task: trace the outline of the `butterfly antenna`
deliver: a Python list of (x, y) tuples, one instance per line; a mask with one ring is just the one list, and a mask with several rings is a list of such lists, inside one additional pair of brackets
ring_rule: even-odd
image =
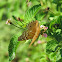
[(24, 20), (19, 18), (21, 17), (12, 16), (14, 20), (15, 19), (17, 21), (19, 21), (24, 25), (22, 21)]
[(20, 27), (19, 27), (12, 23), (12, 25), (18, 28), (22, 28)]
[(11, 22), (11, 19), (8, 19), (6, 22), (6, 24), (9, 24), (10, 26), (10, 24), (18, 28), (21, 28), (22, 30), (22, 27), (19, 27)]

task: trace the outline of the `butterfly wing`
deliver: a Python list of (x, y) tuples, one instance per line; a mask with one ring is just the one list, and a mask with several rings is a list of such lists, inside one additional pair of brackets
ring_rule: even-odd
[(24, 31), (20, 37), (18, 37), (18, 41), (21, 41), (31, 39), (34, 37), (36, 30), (36, 23), (37, 25), (38, 21), (32, 21), (32, 22), (28, 24), (27, 29), (29, 30)]
[(37, 20), (36, 21), (32, 21), (32, 22), (28, 24), (27, 28), (29, 29), (25, 31), (24, 31), (20, 37), (18, 37), (18, 41), (29, 40), (27, 39), (32, 39), (32, 40), (29, 46), (29, 48), (38, 37), (40, 32), (40, 26)]
[(29, 46), (30, 47), (38, 37), (40, 33), (40, 24), (38, 22), (36, 25), (36, 31), (34, 36)]

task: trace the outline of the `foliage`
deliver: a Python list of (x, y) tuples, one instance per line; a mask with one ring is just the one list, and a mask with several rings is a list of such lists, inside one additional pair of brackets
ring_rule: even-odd
[(15, 37), (14, 35), (10, 41), (8, 52), (9, 50), (9, 59), (10, 61), (14, 59), (16, 50), (18, 45), (20, 42), (18, 42), (18, 36), (16, 34)]
[[(20, 1), (16, 0), (15, 1), (11, 0), (5, 1), (7, 0), (2, 1), (4, 0), (1, 0), (0, 4), (1, 2), (0, 9), (1, 7), (0, 13), (1, 11), (0, 18), (0, 22), (2, 27), (0, 28), (1, 33), (0, 35), (3, 35), (0, 37), (1, 41), (1, 51), (4, 51), (0, 53), (1, 57), (0, 60), (1, 58), (1, 62), (7, 62), (8, 62), (8, 58), (7, 58), (6, 59), (5, 51), (6, 53), (9, 52), (9, 61), (25, 62), (62, 62), (62, 6), (61, 8), (62, 4), (62, 1), (60, 0), (28, 0), (28, 2), (25, 0)], [(18, 38), (22, 33), (23, 31), (24, 33), (24, 28), (26, 28), (27, 24), (31, 22), (33, 20), (38, 20), (40, 25), (44, 25), (48, 27), (48, 30), (46, 32), (48, 36), (46, 37), (48, 38), (42, 37), (40, 34), (39, 37), (29, 49), (28, 47), (31, 41), (31, 38), (30, 40), (26, 40), (24, 43), (24, 41), (20, 41), (19, 43)], [(14, 26), (7, 27), (7, 25), (4, 25), (6, 19), (7, 20), (9, 18), (11, 18), (13, 16), (20, 17), (23, 21), (21, 22), (17, 20), (13, 17), (12, 19), (12, 22), (16, 25), (20, 27), (22, 27), (22, 29), (18, 29), (13, 27)], [(41, 40), (41, 44), (36, 43), (38, 42), (36, 41)], [(2, 60), (5, 56), (5, 59), (2, 61)], [(30, 6), (27, 4), (31, 3)], [(6, 51), (5, 49), (4, 47), (5, 47), (6, 45)], [(8, 50), (7, 52), (7, 46), (8, 47)], [(11, 40), (9, 38), (12, 37)], [(10, 44), (8, 41), (10, 40)], [(9, 48), (8, 46), (8, 42), (9, 44)], [(46, 9), (49, 8), (49, 10)], [(3, 26), (4, 30), (2, 28)], [(2, 56), (5, 55), (4, 57)], [(14, 37), (13, 35), (14, 33)], [(3, 48), (3, 44), (4, 46)], [(43, 42), (45, 43), (42, 43)], [(8, 57), (8, 54), (7, 56)]]

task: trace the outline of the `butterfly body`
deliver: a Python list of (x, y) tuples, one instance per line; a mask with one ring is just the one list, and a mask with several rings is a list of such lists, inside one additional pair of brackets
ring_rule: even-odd
[(40, 26), (37, 20), (36, 21), (32, 21), (32, 22), (28, 24), (26, 32), (25, 30), (19, 38), (18, 36), (18, 41), (29, 40), (27, 39), (32, 39), (32, 41), (29, 46), (31, 46), (32, 43), (38, 38), (40, 31)]

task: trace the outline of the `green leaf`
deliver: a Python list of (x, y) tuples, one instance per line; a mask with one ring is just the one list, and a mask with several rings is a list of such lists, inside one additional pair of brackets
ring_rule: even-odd
[(12, 37), (10, 41), (10, 43), (8, 47), (9, 57), (9, 61), (13, 60), (15, 57), (16, 50), (20, 42), (18, 40), (19, 35), (16, 35)]
[(62, 58), (62, 49), (60, 49), (60, 52)]
[(57, 8), (56, 6), (57, 11), (58, 11), (62, 12), (62, 0), (53, 0), (54, 3), (57, 4)]
[(61, 29), (57, 29), (56, 32), (56, 33), (60, 34), (61, 33)]
[(59, 45), (56, 43), (59, 43), (55, 40), (52, 40), (48, 42), (47, 41), (46, 50), (47, 53), (52, 53), (50, 52), (55, 51), (55, 48)]
[(62, 57), (61, 59), (56, 62), (62, 62)]
[(58, 50), (57, 52), (53, 52), (49, 54), (49, 59), (53, 62), (55, 62), (59, 60), (60, 59), (61, 59), (60, 51)]
[(0, 9), (0, 22), (1, 20), (5, 9), (3, 8), (4, 9)]
[(58, 4), (62, 3), (62, 0), (54, 0), (52, 1), (56, 4)]
[(27, 22), (31, 21), (30, 22), (34, 19), (35, 16), (41, 8), (41, 7), (40, 3), (39, 5), (36, 5), (26, 11), (28, 12), (25, 13), (24, 20)]
[(51, 30), (53, 26), (56, 22), (56, 20), (52, 20), (50, 23), (49, 27)]
[(41, 57), (40, 62), (47, 62), (46, 58), (42, 58)]

